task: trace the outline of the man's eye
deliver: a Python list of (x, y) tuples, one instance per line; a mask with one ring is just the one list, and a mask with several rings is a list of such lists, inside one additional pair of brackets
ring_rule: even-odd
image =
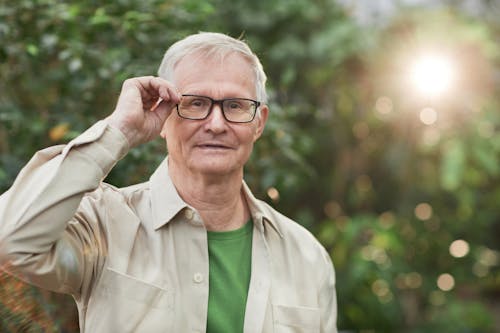
[(194, 99), (190, 101), (189, 106), (192, 107), (200, 108), (205, 106), (207, 102), (201, 99)]
[(237, 101), (231, 101), (229, 104), (229, 108), (232, 109), (242, 109), (243, 107), (242, 103), (241, 103)]

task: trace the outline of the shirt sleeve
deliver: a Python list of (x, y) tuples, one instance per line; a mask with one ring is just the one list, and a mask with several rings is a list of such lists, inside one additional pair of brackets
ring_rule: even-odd
[(335, 285), (335, 273), (332, 261), (327, 252), (323, 248), (323, 253), (325, 262), (326, 272), (324, 280), (320, 288), (319, 298), (319, 302), (321, 314), (321, 333), (337, 333), (337, 303)]
[(78, 297), (86, 281), (90, 279), (98, 259), (105, 249), (106, 242), (102, 238), (104, 233), (99, 226), (103, 215), (98, 198), (98, 193), (94, 193), (93, 199), (81, 201), (85, 194), (96, 190), (104, 178), (112, 168), (128, 151), (128, 142), (120, 131), (100, 121), (67, 145), (55, 146), (39, 151), (21, 171), (10, 189), (0, 196), (0, 268), (30, 283), (49, 290), (68, 293)]

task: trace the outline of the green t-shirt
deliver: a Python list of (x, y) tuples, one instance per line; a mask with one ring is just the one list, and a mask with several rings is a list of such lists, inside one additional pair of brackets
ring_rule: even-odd
[(206, 333), (234, 333), (243, 332), (244, 317), (251, 272), (251, 259), (253, 222), (247, 222), (244, 226), (239, 229), (226, 232), (208, 232), (209, 270), (209, 296), (207, 326)]

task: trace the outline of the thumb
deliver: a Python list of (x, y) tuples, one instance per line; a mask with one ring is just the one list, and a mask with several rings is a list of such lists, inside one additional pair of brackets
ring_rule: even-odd
[(177, 104), (171, 101), (166, 101), (161, 98), (159, 98), (157, 102), (152, 106), (150, 111), (156, 113), (157, 115), (161, 120), (163, 122), (167, 119)]
[(174, 110), (176, 107), (176, 103), (159, 99), (157, 103), (151, 108), (151, 112), (155, 112), (157, 116), (159, 121), (159, 125), (161, 126), (160, 132), (160, 136), (165, 139), (166, 137), (166, 122), (168, 118)]

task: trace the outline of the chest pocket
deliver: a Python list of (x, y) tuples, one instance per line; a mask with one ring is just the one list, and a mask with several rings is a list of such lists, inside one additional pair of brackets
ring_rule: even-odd
[(318, 308), (304, 307), (295, 307), (279, 305), (273, 305), (273, 313), (274, 333), (312, 333), (320, 331), (320, 312)]
[(86, 316), (85, 332), (159, 332), (171, 332), (174, 316), (174, 292), (169, 290), (147, 283), (136, 278), (116, 271), (109, 268), (105, 268), (94, 292), (90, 299)]

